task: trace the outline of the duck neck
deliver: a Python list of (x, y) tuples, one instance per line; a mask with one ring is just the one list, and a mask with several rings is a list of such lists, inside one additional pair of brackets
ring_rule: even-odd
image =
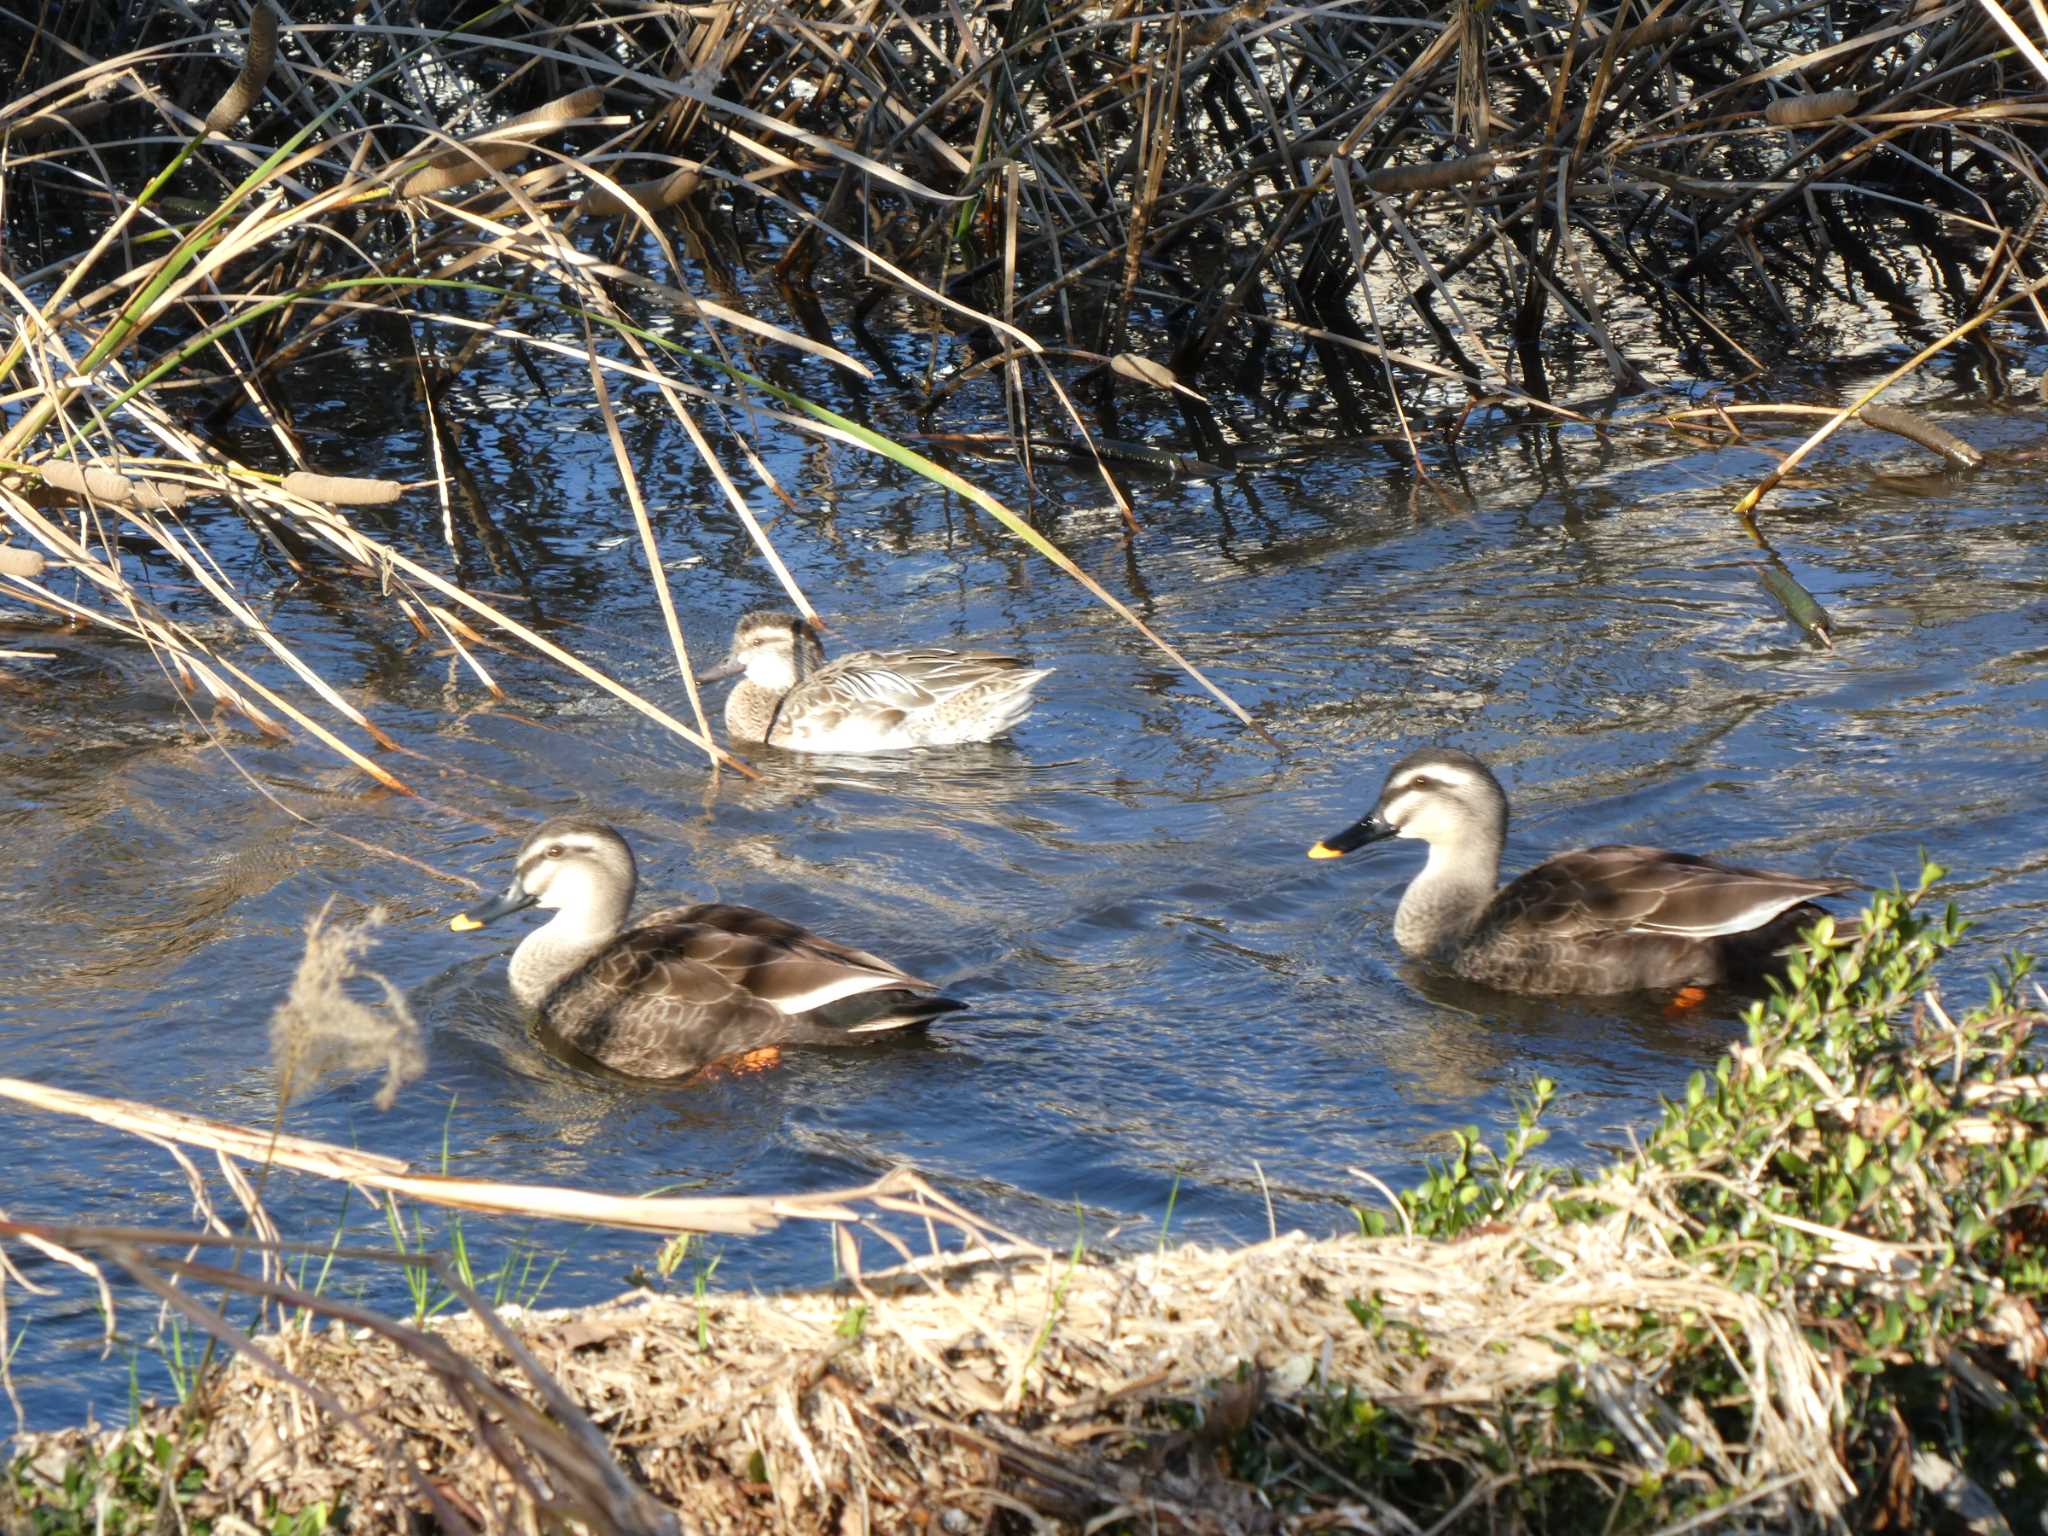
[(778, 711), (788, 694), (743, 677), (734, 686), (727, 699), (725, 717), (728, 734), (737, 741), (766, 742), (777, 723)]
[(1501, 849), (1498, 839), (1454, 845), (1431, 844), (1425, 868), (1410, 882), (1397, 910), (1394, 927), (1396, 942), (1404, 952), (1416, 955), (1440, 955), (1454, 949), (1469, 935), (1495, 894)]
[(552, 920), (527, 935), (514, 952), (509, 969), (510, 987), (515, 997), (526, 1006), (539, 1006), (562, 981), (617, 937), (624, 925), (632, 898), (631, 890), (590, 892), (586, 899), (559, 909)]

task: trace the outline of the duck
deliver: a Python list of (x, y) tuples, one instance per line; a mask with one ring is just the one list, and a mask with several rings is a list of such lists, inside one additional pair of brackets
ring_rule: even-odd
[(627, 925), (639, 880), (633, 853), (621, 833), (605, 822), (572, 814), (545, 821), (524, 840), (506, 891), (450, 919), (451, 930), (472, 931), (532, 906), (556, 915), (524, 937), (509, 959), (510, 991), (521, 1004), (538, 1011), (544, 1031), (582, 1056), (624, 1075), (671, 1079), (772, 1046), (855, 1046), (920, 1030), (933, 1019), (967, 1006), (875, 955), (820, 937), (795, 923), (746, 906), (714, 903), (659, 909)]
[(701, 685), (740, 675), (724, 709), (728, 734), (735, 742), (760, 743), (798, 752), (868, 753), (989, 741), (1013, 729), (1031, 710), (1034, 690), (1053, 669), (1035, 667), (1019, 657), (994, 652), (928, 648), (859, 652), (828, 663), (815, 628), (797, 614), (764, 609), (743, 615), (736, 627), (728, 659), (698, 676)]
[(1480, 984), (1515, 993), (1592, 995), (1673, 989), (1695, 1002), (1722, 984), (1753, 990), (1783, 969), (1784, 952), (1825, 911), (1815, 902), (1856, 888), (1856, 882), (1830, 877), (1812, 878), (1729, 865), (1698, 855), (1639, 845), (1604, 845), (1563, 852), (1499, 887), (1499, 869), (1509, 817), (1508, 797), (1485, 762), (1465, 751), (1433, 746), (1406, 755), (1389, 771), (1373, 811), (1307, 850), (1311, 859), (1337, 858), (1385, 838), (1415, 838), (1428, 844), (1428, 861), (1403, 892), (1393, 926), (1400, 949)]

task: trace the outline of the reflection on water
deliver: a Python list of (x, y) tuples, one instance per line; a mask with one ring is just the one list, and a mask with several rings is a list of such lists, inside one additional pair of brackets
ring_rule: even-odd
[[(1737, 1033), (1732, 1007), (1668, 1016), (1657, 1003), (1512, 1000), (1420, 972), (1395, 952), (1387, 924), (1419, 851), (1396, 843), (1330, 866), (1304, 859), (1306, 844), (1363, 809), (1391, 760), (1423, 740), (1450, 740), (1495, 762), (1516, 804), (1511, 866), (1590, 841), (1650, 841), (1882, 883), (1940, 852), (1980, 928), (1956, 982), (2048, 932), (2048, 866), (2036, 830), (2048, 805), (2048, 533), (2022, 471), (1900, 488), (1849, 457), (1817, 470), (1772, 522), (1779, 550), (1837, 622), (1833, 654), (1804, 647), (1763, 593), (1725, 507), (1758, 460), (1749, 451), (1640, 453), (1560, 433), (1530, 457), (1518, 436), (1467, 457), (1462, 506), (1411, 496), (1373, 460), (1330, 453), (1223, 483), (1147, 487), (1142, 534), (1126, 552), (1113, 515), (1049, 514), (1048, 525), (1110, 587), (1124, 591), (1282, 740), (1278, 752), (1231, 725), (1117, 621), (977, 519), (868, 463), (788, 453), (771, 466), (811, 512), (777, 527), (777, 544), (831, 621), (835, 647), (982, 641), (1058, 666), (1013, 742), (887, 758), (758, 757), (759, 779), (719, 778), (636, 714), (509, 652), (487, 657), (513, 698), (493, 706), (447, 653), (396, 634), (384, 610), (347, 587), (266, 586), (255, 554), (239, 567), (264, 616), (397, 737), (417, 800), (376, 791), (311, 748), (227, 735), (232, 765), (148, 659), (93, 636), (34, 637), (60, 660), (0, 672), (0, 819), (12, 865), (0, 938), (0, 1041), (10, 1073), (264, 1125), (274, 1116), (264, 1026), (294, 969), (303, 919), (326, 898), (395, 914), (374, 964), (407, 987), (433, 1038), (429, 1073), (382, 1116), (349, 1084), (293, 1108), (286, 1128), (481, 1176), (715, 1192), (824, 1188), (908, 1162), (998, 1221), (1055, 1240), (1160, 1218), (1177, 1183), (1175, 1233), (1223, 1241), (1263, 1235), (1269, 1186), (1281, 1225), (1342, 1228), (1361, 1167), (1398, 1185), (1450, 1127), (1498, 1124), (1537, 1074), (1560, 1082), (1553, 1151), (1614, 1148)], [(503, 991), (514, 923), (468, 938), (443, 927), (470, 892), (429, 868), (498, 887), (525, 825), (572, 808), (615, 820), (640, 854), (644, 900), (743, 899), (885, 955), (973, 1003), (923, 1040), (865, 1052), (789, 1053), (774, 1071), (672, 1084), (626, 1083), (542, 1051)], [(536, 592), (564, 638), (680, 710), (660, 622), (614, 509), (602, 435), (551, 437), (545, 482), (497, 466), (511, 570), (478, 584)], [(9, 1112), (12, 1213), (179, 1225), (190, 1201), (163, 1154), (128, 1137)], [(705, 656), (773, 589), (724, 513), (699, 510), (692, 469), (648, 467), (690, 636)], [(45, 1266), (61, 1296), (38, 1304), (16, 1370), (37, 1421), (123, 1410), (126, 1362), (98, 1363), (91, 1302)], [(547, 1294), (560, 1303), (612, 1293), (654, 1248), (644, 1237), (471, 1221), (468, 1241), (488, 1266), (518, 1237), (567, 1254)], [(268, 1198), (288, 1232), (382, 1240), (377, 1217), (330, 1187), (276, 1177)], [(768, 1285), (830, 1273), (816, 1232), (727, 1244), (718, 1281)], [(1040, 465), (1047, 489), (1087, 508), (1101, 499), (1084, 475)], [(376, 462), (413, 463), (421, 446), (394, 432)]]

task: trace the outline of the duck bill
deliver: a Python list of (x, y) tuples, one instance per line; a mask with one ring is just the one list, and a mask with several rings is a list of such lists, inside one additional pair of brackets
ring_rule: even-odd
[(701, 686), (725, 680), (737, 676), (745, 670), (745, 663), (731, 658), (696, 674), (696, 681)]
[(476, 930), (500, 918), (534, 905), (537, 898), (526, 891), (517, 878), (505, 892), (469, 910), (459, 914), (450, 920), (449, 926), (451, 930), (460, 932)]
[(1334, 859), (1367, 845), (1396, 836), (1398, 829), (1375, 814), (1361, 819), (1339, 833), (1316, 844), (1308, 850), (1308, 857), (1315, 859)]

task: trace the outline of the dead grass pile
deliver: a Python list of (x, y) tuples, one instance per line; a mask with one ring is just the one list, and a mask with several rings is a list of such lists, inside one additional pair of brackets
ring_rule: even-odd
[[(1399, 1531), (1480, 1527), (1517, 1482), (1573, 1469), (1573, 1457), (1496, 1467), (1485, 1449), (1561, 1382), (1589, 1399), (1610, 1428), (1610, 1455), (1576, 1460), (1576, 1471), (1619, 1492), (1633, 1478), (1684, 1478), (1754, 1503), (1754, 1521), (1825, 1523), (1846, 1489), (1832, 1449), (1837, 1399), (1830, 1370), (1789, 1315), (1673, 1259), (1650, 1226), (1626, 1215), (1566, 1224), (1541, 1205), (1456, 1241), (1283, 1238), (1236, 1252), (1190, 1246), (1111, 1262), (1025, 1254), (928, 1260), (829, 1289), (785, 1294), (636, 1295), (589, 1310), (501, 1314), (525, 1352), (599, 1429), (628, 1476), (699, 1532), (1088, 1529), (1226, 1532), (1329, 1528)], [(187, 1518), (345, 1507), (356, 1529), (400, 1529), (418, 1494), (393, 1482), (393, 1450), (481, 1529), (528, 1498), (551, 1501), (544, 1469), (525, 1455), (526, 1488), (428, 1355), (391, 1334), (338, 1325), (260, 1341), (291, 1374), (319, 1384), (354, 1417), (348, 1423), (243, 1358), (212, 1385), (188, 1457), (204, 1478)], [(1603, 1327), (1713, 1329), (1755, 1394), (1738, 1429), (1724, 1405), (1663, 1389), (1654, 1369), (1586, 1345), (1587, 1319)], [(1332, 1466), (1331, 1406), (1366, 1402), (1400, 1418), (1415, 1438), (1399, 1452), (1417, 1484), (1401, 1509)], [(438, 1341), (530, 1399), (519, 1361), (475, 1317), (435, 1328)], [(72, 1431), (33, 1440), (35, 1475), (56, 1481), (89, 1438)], [(130, 1433), (179, 1437), (180, 1412), (163, 1408)], [(1677, 1436), (1700, 1452), (1683, 1467), (1666, 1453)]]

